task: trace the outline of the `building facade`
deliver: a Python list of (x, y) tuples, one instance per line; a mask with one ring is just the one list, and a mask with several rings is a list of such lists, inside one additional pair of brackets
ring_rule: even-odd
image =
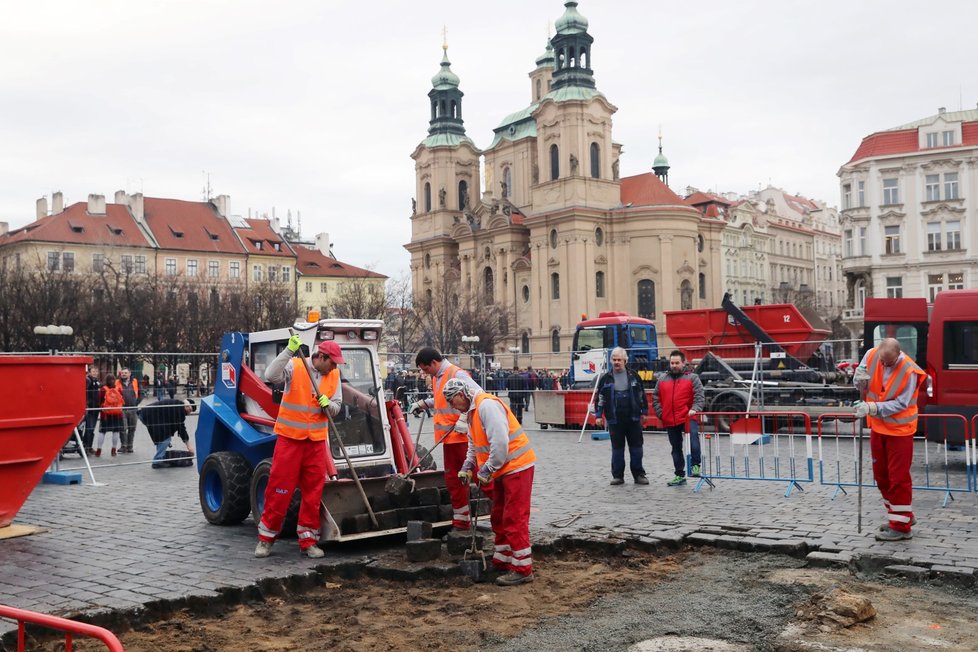
[(940, 290), (977, 287), (978, 283), (978, 202), (978, 110), (948, 112), (942, 108), (937, 114), (865, 137), (850, 160), (839, 169), (842, 207), (844, 271), (848, 292), (847, 321), (855, 333), (861, 331), (864, 301), (868, 297), (923, 297), (931, 302)]
[(431, 113), (427, 138), (412, 153), (417, 178), (410, 251), (415, 306), (431, 300), (447, 287), (511, 307), (516, 322), (509, 324), (507, 345), (531, 354), (552, 354), (547, 366), (567, 366), (573, 334), (582, 315), (594, 316), (603, 310), (617, 310), (658, 320), (662, 346), (669, 346), (664, 311), (718, 305), (723, 292), (720, 282), (720, 236), (725, 224), (690, 207), (666, 185), (669, 164), (661, 154), (654, 163), (655, 171), (624, 178), (620, 176), (622, 145), (613, 140), (613, 116), (618, 109), (597, 89), (592, 68), (592, 43), (587, 22), (571, 0), (555, 24), (556, 32), (530, 74), (530, 105), (503, 118), (486, 150), (480, 150), (464, 132), (460, 80), (451, 69), (446, 52), (429, 94)]

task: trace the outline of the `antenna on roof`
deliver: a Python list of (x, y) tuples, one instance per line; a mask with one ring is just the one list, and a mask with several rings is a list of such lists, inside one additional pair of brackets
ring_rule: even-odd
[(209, 201), (211, 197), (212, 193), (212, 189), (210, 181), (210, 176), (209, 172), (203, 171), (201, 172), (205, 177), (205, 184), (202, 190), (203, 194), (203, 201)]

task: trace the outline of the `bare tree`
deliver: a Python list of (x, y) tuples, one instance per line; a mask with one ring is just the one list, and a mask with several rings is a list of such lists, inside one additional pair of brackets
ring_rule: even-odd
[(385, 295), (385, 288), (377, 282), (376, 278), (364, 274), (349, 278), (341, 284), (338, 294), (330, 303), (330, 317), (334, 318), (359, 319), (381, 319), (385, 317), (387, 303)]
[(479, 343), (473, 348), (484, 353), (493, 354), (498, 346), (508, 335), (509, 324), (513, 322), (512, 307), (492, 301), (481, 291), (459, 293), (458, 281), (448, 280), (431, 298), (418, 307), (419, 330), (424, 343), (444, 351), (459, 351), (462, 336), (479, 336)]

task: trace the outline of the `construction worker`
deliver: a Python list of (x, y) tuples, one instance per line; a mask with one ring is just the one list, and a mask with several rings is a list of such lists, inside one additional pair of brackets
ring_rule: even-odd
[(893, 338), (885, 338), (878, 346), (867, 351), (854, 374), (853, 380), (866, 400), (854, 403), (856, 417), (866, 417), (871, 431), (870, 439), (873, 475), (888, 512), (888, 521), (879, 528), (875, 539), (882, 541), (894, 541), (912, 538), (911, 526), (916, 522), (912, 508), (912, 484), (910, 469), (913, 456), (913, 438), (917, 428), (918, 413), (917, 400), (920, 387), (927, 375), (909, 357), (902, 353), (899, 341)]
[(445, 384), (452, 379), (458, 379), (467, 384), (476, 395), (484, 391), (472, 378), (469, 373), (446, 360), (436, 348), (426, 347), (420, 350), (416, 357), (415, 364), (432, 379), (433, 398), (417, 400), (408, 409), (417, 416), (423, 411), (434, 409), (434, 429), (435, 443), (444, 440), (443, 450), (446, 487), (449, 493), (453, 510), (453, 529), (468, 532), (470, 521), (468, 487), (459, 481), (458, 473), (465, 459), (468, 441), (467, 434), (467, 417), (452, 408), (443, 392)]
[[(302, 360), (292, 355), (302, 346), (298, 335), (293, 335), (284, 350), (268, 366), (265, 373), (265, 381), (285, 384), (274, 431), (277, 438), (264, 498), (264, 510), (258, 526), (258, 543), (254, 554), (261, 559), (270, 555), (272, 546), (280, 531), (296, 486), (302, 491), (297, 531), (300, 550), (309, 558), (320, 558), (325, 555), (318, 545), (320, 522), (320, 503), (326, 475), (328, 420), (324, 410), (333, 416), (339, 413), (342, 395), (338, 365), (344, 362), (339, 346), (333, 341), (322, 342), (310, 359), (314, 373), (311, 379)], [(312, 385), (317, 387), (320, 395), (317, 401)]]
[(444, 395), (452, 407), (468, 416), (468, 440), (466, 458), (458, 474), (460, 480), (466, 487), (475, 479), (492, 502), (490, 520), (495, 537), (492, 565), (504, 574), (495, 579), (499, 586), (511, 586), (533, 581), (532, 559), (529, 532), (529, 521), (532, 487), (536, 457), (522, 426), (502, 400), (492, 394), (475, 390), (462, 379), (450, 379), (443, 388)]

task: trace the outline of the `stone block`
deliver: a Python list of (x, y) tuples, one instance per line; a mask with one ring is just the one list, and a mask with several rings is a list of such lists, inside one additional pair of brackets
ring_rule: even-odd
[(430, 522), (428, 522), (417, 520), (413, 520), (407, 522), (407, 541), (412, 541), (424, 539), (430, 539), (432, 535), (432, 527)]
[(851, 553), (816, 551), (809, 553), (806, 557), (809, 566), (813, 567), (834, 568), (847, 568), (852, 557)]
[(459, 564), (462, 574), (471, 578), (476, 582), (481, 582), (487, 580), (488, 570), (483, 568), (483, 561), (480, 559), (469, 559), (465, 560), (461, 560)]
[(424, 539), (420, 540), (406, 542), (406, 554), (408, 561), (415, 562), (423, 562), (437, 560), (441, 555), (441, 541), (437, 539)]
[(378, 523), (378, 529), (382, 530), (393, 529), (401, 526), (400, 517), (400, 510), (393, 509), (379, 512), (374, 512)]
[(441, 504), (438, 508), (438, 521), (451, 521), (453, 518), (453, 509), (450, 503), (448, 504)]
[(976, 581), (974, 570), (970, 568), (957, 567), (942, 565), (935, 565), (930, 568), (930, 576), (935, 579), (946, 582), (962, 586), (971, 587), (975, 585)]
[(441, 496), (439, 488), (435, 487), (426, 487), (424, 488), (420, 488), (415, 491), (415, 495), (417, 500), (417, 504), (423, 506), (427, 506), (431, 505), (436, 506), (440, 504), (440, 498)]
[(919, 580), (927, 579), (930, 575), (930, 569), (925, 567), (910, 565), (897, 564), (884, 567), (883, 573), (887, 575), (903, 577), (908, 579)]
[[(471, 548), (472, 542), (472, 534), (466, 531), (451, 530), (446, 538), (446, 544), (447, 550), (450, 555), (460, 555)], [(478, 534), (475, 536), (477, 549), (482, 550), (484, 543), (484, 537)]]

